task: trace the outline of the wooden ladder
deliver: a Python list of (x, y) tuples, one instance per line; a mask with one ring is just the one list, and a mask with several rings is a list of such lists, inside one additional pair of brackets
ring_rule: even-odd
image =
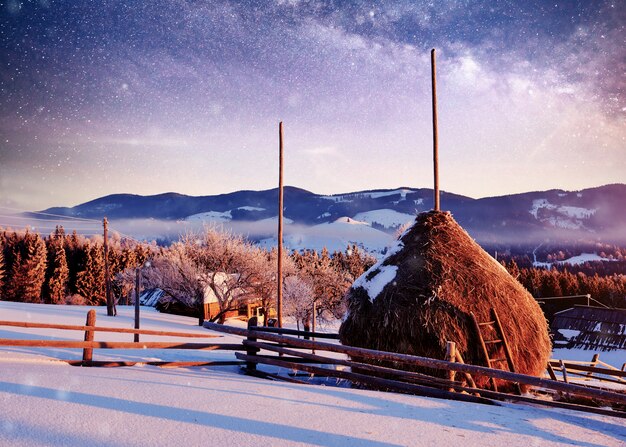
[[(495, 308), (491, 308), (490, 313), (491, 320), (486, 322), (478, 322), (475, 315), (471, 312), (470, 313), (480, 344), (481, 350), (489, 368), (494, 368), (494, 365), (506, 363), (511, 372), (517, 372), (514, 363), (504, 331), (503, 331), (501, 323)], [(492, 333), (496, 333), (493, 339), (484, 340), (483, 329), (488, 327), (493, 327)], [(498, 346), (502, 346), (502, 350), (505, 356), (500, 358), (491, 358), (489, 352), (488, 346), (492, 347), (491, 352), (499, 352)], [(498, 391), (496, 383), (494, 378), (490, 378), (491, 383), (494, 391)], [(518, 383), (515, 384), (518, 394), (521, 394), (521, 389)]]

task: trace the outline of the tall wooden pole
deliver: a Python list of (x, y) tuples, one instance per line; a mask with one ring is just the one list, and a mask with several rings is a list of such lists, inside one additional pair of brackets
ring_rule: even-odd
[[(140, 275), (141, 267), (136, 268), (135, 289), (135, 297), (134, 308), (135, 312), (134, 317), (134, 325), (135, 329), (140, 329)], [(135, 332), (134, 337), (134, 342), (139, 342), (139, 334)]]
[(277, 284), (277, 313), (278, 327), (282, 327), (282, 309), (283, 287), (282, 261), (283, 251), (283, 171), (283, 124), (281, 120), (279, 124), (279, 202), (278, 206), (279, 210), (278, 219), (278, 247)]
[(109, 272), (108, 253), (108, 221), (105, 216), (103, 220), (104, 240), (104, 259), (105, 281), (105, 292), (107, 307), (107, 316), (115, 316), (114, 306), (111, 294), (111, 289)]
[(438, 156), (438, 134), (437, 111), (436, 84), (436, 58), (435, 49), (431, 49), (431, 68), (432, 90), (432, 110), (433, 132), (433, 154), (434, 176), (434, 210), (439, 212), (440, 208), (439, 180), (438, 163), (439, 163)]

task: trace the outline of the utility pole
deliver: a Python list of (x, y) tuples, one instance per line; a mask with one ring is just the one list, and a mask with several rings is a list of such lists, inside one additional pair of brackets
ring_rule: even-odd
[(439, 177), (438, 166), (439, 161), (438, 158), (438, 133), (437, 110), (436, 83), (436, 58), (435, 49), (431, 49), (431, 68), (432, 90), (432, 111), (433, 133), (433, 154), (434, 176), (434, 211), (440, 211)]
[(109, 270), (108, 255), (108, 221), (105, 216), (103, 220), (104, 240), (104, 258), (105, 280), (105, 289), (107, 308), (107, 316), (114, 316), (115, 312), (114, 305), (111, 294), (111, 290)]
[(282, 309), (283, 287), (283, 276), (282, 272), (283, 268), (282, 264), (283, 248), (283, 123), (282, 120), (279, 124), (279, 189), (278, 193), (279, 197), (278, 209), (278, 251), (277, 255), (278, 259), (277, 270), (277, 317), (278, 327), (282, 328)]

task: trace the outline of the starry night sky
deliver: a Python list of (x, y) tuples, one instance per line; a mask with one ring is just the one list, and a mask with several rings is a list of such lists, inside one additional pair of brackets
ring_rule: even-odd
[(430, 187), (432, 183), (429, 49), (437, 47), (441, 186), (445, 190), (476, 197), (552, 188), (574, 189), (626, 181), (625, 73), (626, 69), (626, 7), (619, 1), (329, 1), (325, 2), (298, 0), (223, 2), (181, 0), (121, 1), (0, 0), (0, 204), (32, 209), (58, 205), (73, 205), (113, 192), (153, 194), (169, 191), (198, 195), (277, 186), (277, 121), (285, 122), (285, 182), (323, 194), (401, 186)]

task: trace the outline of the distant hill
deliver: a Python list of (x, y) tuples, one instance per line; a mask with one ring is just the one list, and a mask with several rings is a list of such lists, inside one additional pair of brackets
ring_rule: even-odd
[[(626, 243), (626, 184), (613, 184), (577, 191), (549, 190), (477, 199), (446, 192), (441, 193), (441, 209), (451, 211), (456, 219), (474, 238), (484, 243), (503, 243), (507, 241), (538, 241), (550, 239), (577, 240), (584, 239), (601, 240), (607, 243)], [(417, 213), (431, 209), (433, 205), (432, 189), (405, 188), (362, 191), (333, 195), (321, 195), (295, 187), (285, 187), (284, 212), (293, 231), (287, 230), (287, 241), (291, 240), (296, 246), (298, 240), (314, 245), (309, 230), (316, 228), (329, 236), (333, 228), (341, 228), (341, 235), (354, 233), (354, 237), (338, 237), (337, 244), (358, 240), (359, 235), (372, 242), (374, 234), (379, 234), (380, 241), (371, 243), (377, 247), (392, 236), (399, 227)], [(68, 216), (99, 219), (106, 216), (111, 220), (146, 219), (192, 222), (214, 221), (232, 225), (257, 224), (273, 228), (269, 223), (277, 214), (278, 190), (271, 189), (262, 191), (240, 191), (220, 195), (195, 197), (174, 193), (145, 196), (126, 194), (109, 195), (70, 208), (58, 207), (48, 209), (43, 212)], [(375, 233), (351, 224), (342, 217), (366, 223)], [(271, 232), (264, 230), (270, 238), (266, 243), (271, 243)], [(264, 239), (260, 233), (258, 239)]]

